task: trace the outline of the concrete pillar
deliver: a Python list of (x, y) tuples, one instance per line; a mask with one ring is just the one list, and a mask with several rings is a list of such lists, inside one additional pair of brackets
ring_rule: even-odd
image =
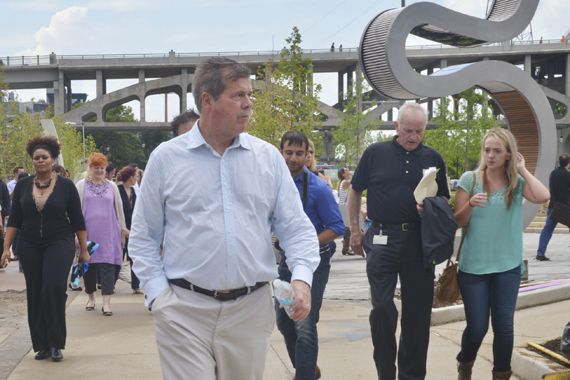
[(71, 111), (72, 107), (72, 93), (71, 82), (72, 81), (68, 80), (66, 82), (66, 90), (67, 88), (66, 95), (66, 103), (65, 112), (67, 112)]
[(54, 82), (54, 101), (55, 115), (62, 115), (65, 111), (65, 75), (63, 71), (58, 71), (59, 76), (58, 81)]
[(353, 88), (353, 76), (354, 70), (352, 67), (347, 70), (347, 93), (352, 86)]
[(340, 71), (342, 72), (338, 72), (338, 103), (340, 107), (341, 111), (343, 109), (344, 93), (344, 71)]
[(140, 122), (145, 122), (146, 120), (145, 107), (145, 103), (146, 99), (144, 91), (143, 90), (139, 96), (141, 98), (139, 99), (140, 109)]
[(97, 97), (101, 97), (101, 96), (106, 94), (106, 81), (102, 70), (96, 70), (96, 81), (97, 93)]
[[(427, 112), (428, 120), (431, 120), (433, 117), (433, 98), (428, 98), (427, 103)], [(427, 70), (427, 72), (428, 76), (432, 74), (433, 74), (433, 67), (430, 65)]]
[(548, 88), (553, 89), (554, 87), (554, 80), (555, 68), (553, 63), (552, 62), (548, 62), (546, 65), (546, 72), (548, 76), (547, 81), (547, 86)]
[(526, 55), (525, 56), (524, 67), (524, 71), (530, 76), (532, 75), (532, 71), (531, 56), (532, 55), (528, 54)]
[(325, 131), (323, 138), (323, 142), (326, 159), (327, 164), (329, 164), (334, 161), (334, 153), (333, 140), (334, 142), (333, 136), (331, 131)]
[(145, 77), (145, 70), (143, 69), (139, 69), (138, 71), (139, 79), (139, 83), (144, 83), (146, 78)]
[(441, 58), (440, 65), (440, 69), (446, 68), (447, 66), (447, 59), (443, 58), (442, 60)]
[(181, 113), (185, 112), (188, 108), (187, 101), (188, 88), (189, 82), (187, 69), (183, 68), (181, 71), (182, 80), (181, 81), (181, 90), (182, 88), (180, 99), (180, 109)]
[(565, 84), (565, 94), (566, 96), (570, 96), (570, 52), (569, 54), (567, 54), (566, 63), (565, 76), (564, 74)]
[(58, 115), (62, 113), (58, 110), (61, 108), (61, 101), (59, 95), (60, 90), (59, 85), (59, 81), (55, 81), (53, 82), (54, 100), (54, 115)]
[(393, 121), (393, 109), (390, 109), (387, 113), (387, 121), (389, 122)]

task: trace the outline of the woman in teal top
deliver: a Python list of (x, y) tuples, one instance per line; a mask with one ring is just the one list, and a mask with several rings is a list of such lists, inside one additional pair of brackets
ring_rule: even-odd
[(459, 181), (455, 201), (455, 216), (460, 227), (469, 225), (461, 251), (459, 263), (458, 280), (464, 304), (467, 324), (462, 337), (461, 350), (457, 357), (458, 362), (459, 380), (471, 379), (471, 371), (479, 348), (488, 329), (490, 313), (494, 333), (493, 348), (494, 358), (493, 379), (509, 379), (512, 373), (510, 364), (514, 337), (514, 315), (522, 270), (522, 197), (533, 203), (542, 204), (549, 199), (549, 190), (527, 170), (523, 156), (518, 153), (514, 136), (507, 129), (492, 129), (484, 136), (479, 167), (475, 172), (474, 196), (470, 197), (474, 177), (473, 172), (465, 172)]

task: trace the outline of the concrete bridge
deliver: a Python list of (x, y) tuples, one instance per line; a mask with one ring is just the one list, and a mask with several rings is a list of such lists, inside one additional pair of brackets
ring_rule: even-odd
[[(280, 61), (280, 51), (180, 53), (172, 51), (166, 54), (58, 55), (14, 57), (0, 57), (0, 64), (5, 68), (5, 78), (11, 90), (24, 89), (53, 88), (56, 113), (61, 114), (69, 121), (84, 125), (85, 130), (114, 130), (169, 129), (168, 123), (146, 121), (145, 100), (149, 95), (172, 93), (178, 94), (181, 110), (187, 109), (187, 94), (191, 92), (193, 74), (197, 65), (203, 60), (212, 56), (222, 56), (231, 58), (249, 67), (253, 72), (257, 72), (259, 66), (269, 60)], [(518, 66), (538, 82), (548, 98), (553, 108), (559, 103), (570, 107), (570, 44), (555, 40), (520, 42), (509, 41), (504, 43), (468, 48), (457, 48), (439, 45), (408, 46), (406, 53), (411, 66), (421, 74), (430, 74), (442, 68), (476, 61), (493, 60), (505, 61)], [(345, 84), (350, 85), (357, 70), (358, 54), (356, 48), (344, 48), (342, 52), (318, 49), (304, 50), (303, 57), (310, 57), (313, 63), (313, 73), (336, 73), (338, 77), (338, 103), (331, 105), (319, 103), (323, 118), (323, 130), (329, 131), (338, 125), (337, 111), (341, 106)], [(108, 109), (137, 99), (140, 104), (140, 121), (136, 123), (113, 123), (105, 121)], [(97, 97), (84, 106), (71, 110), (72, 83), (76, 80), (96, 80)], [(570, 114), (561, 117), (555, 113), (556, 126), (565, 142), (559, 146), (559, 150), (570, 151)], [(373, 94), (379, 105), (368, 117), (380, 117), (387, 112), (387, 120), (392, 120), (392, 110), (401, 103)], [(138, 83), (110, 93), (106, 89), (106, 81), (111, 79), (138, 79)], [(433, 110), (433, 99), (427, 98), (419, 101), (426, 103), (431, 114)], [(392, 129), (391, 123), (386, 123), (383, 128)], [(85, 121), (95, 116), (96, 122)]]

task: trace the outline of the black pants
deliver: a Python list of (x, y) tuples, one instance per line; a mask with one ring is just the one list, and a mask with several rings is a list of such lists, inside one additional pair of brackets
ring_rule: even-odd
[(94, 264), (89, 264), (89, 267), (87, 271), (84, 275), (85, 292), (90, 295), (96, 291), (96, 282), (97, 270), (101, 278), (102, 295), (112, 295), (114, 292), (116, 269), (119, 265), (110, 264), (106, 263), (98, 263)]
[(24, 273), (26, 284), (28, 315), (28, 320), (34, 351), (52, 348), (65, 349), (66, 331), (65, 312), (67, 296), (66, 292), (68, 277), (75, 253), (75, 245), (73, 236), (62, 238), (50, 241), (34, 242), (25, 240), (20, 236), (18, 243), (18, 252)]
[(370, 315), (371, 332), (374, 349), (374, 358), (380, 380), (396, 380), (396, 340), (395, 335), (398, 318), (398, 313), (393, 300), (398, 274), (400, 278), (402, 305), (401, 332), (398, 355), (399, 380), (425, 379), (426, 373), (426, 366), (434, 281), (433, 268), (424, 269), (422, 257), (421, 238), (421, 229), (407, 231), (384, 230), (382, 234), (388, 236), (387, 245), (373, 245), (373, 236), (378, 234), (380, 228), (371, 226), (364, 238), (363, 244), (367, 249), (367, 273), (370, 286), (373, 310)]

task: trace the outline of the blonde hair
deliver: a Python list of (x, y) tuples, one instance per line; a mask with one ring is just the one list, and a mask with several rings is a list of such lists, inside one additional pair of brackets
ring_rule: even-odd
[(486, 172), (487, 166), (484, 159), (485, 147), (485, 142), (489, 137), (493, 137), (499, 141), (511, 158), (506, 160), (504, 169), (508, 182), (504, 197), (508, 209), (509, 209), (514, 198), (514, 191), (518, 183), (518, 172), (516, 167), (517, 155), (518, 150), (516, 140), (510, 131), (502, 128), (495, 128), (488, 131), (482, 140), (481, 157), (477, 171), (482, 171), (483, 175), (483, 187), (489, 197), (491, 192), (487, 179)]
[(311, 162), (308, 168), (312, 173), (315, 173), (317, 169), (316, 167), (315, 152), (314, 143), (309, 139), (308, 138), (309, 146), (309, 150), (313, 150), (313, 154), (311, 156)]

